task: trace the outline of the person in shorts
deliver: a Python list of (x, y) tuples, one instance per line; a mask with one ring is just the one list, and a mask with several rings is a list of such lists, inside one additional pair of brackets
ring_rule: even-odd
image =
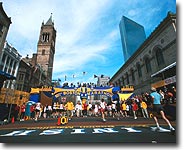
[(102, 120), (105, 122), (106, 121), (105, 116), (106, 105), (107, 105), (104, 99), (102, 97), (100, 104), (101, 116), (102, 114)]
[(153, 119), (154, 119), (157, 126), (156, 130), (160, 130), (160, 128), (157, 117), (157, 114), (160, 114), (162, 118), (163, 119), (164, 119), (166, 123), (167, 123), (169, 127), (171, 132), (175, 132), (175, 130), (173, 126), (171, 125), (170, 121), (166, 118), (163, 107), (161, 104), (161, 100), (162, 96), (156, 91), (156, 88), (152, 87), (151, 89), (151, 93), (150, 95), (152, 99), (153, 105)]

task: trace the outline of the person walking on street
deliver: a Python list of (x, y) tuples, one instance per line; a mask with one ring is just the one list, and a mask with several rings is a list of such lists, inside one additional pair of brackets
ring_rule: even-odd
[(147, 106), (146, 102), (141, 99), (140, 102), (142, 113), (144, 118), (149, 118), (148, 111), (147, 110)]
[(25, 103), (23, 103), (20, 108), (20, 121), (24, 121), (25, 117), (25, 113), (26, 107)]
[(42, 107), (40, 102), (37, 102), (35, 108), (35, 113), (36, 111), (35, 117), (35, 121), (38, 121), (38, 119), (40, 116), (41, 111), (41, 107)]
[(72, 111), (73, 111), (75, 107), (74, 106), (73, 102), (70, 100), (69, 99), (65, 106), (67, 111), (67, 116), (69, 120), (71, 120), (73, 115)]
[(105, 117), (105, 113), (106, 105), (107, 105), (103, 98), (102, 97), (100, 104), (101, 116), (102, 114), (102, 119), (105, 123), (106, 120)]
[(132, 103), (132, 108), (134, 119), (137, 119), (137, 116), (138, 106), (135, 100), (133, 100)]
[(150, 95), (152, 99), (153, 103), (153, 117), (157, 126), (156, 130), (160, 130), (160, 128), (157, 117), (155, 116), (158, 114), (160, 114), (162, 118), (163, 119), (164, 119), (166, 123), (167, 123), (169, 127), (171, 132), (175, 132), (175, 130), (173, 126), (171, 125), (170, 121), (166, 118), (163, 107), (162, 108), (161, 102), (161, 98), (162, 98), (160, 94), (156, 91), (156, 88), (152, 87), (151, 88), (151, 93)]
[(82, 110), (82, 106), (80, 101), (79, 100), (75, 106), (76, 115), (77, 117), (81, 117)]
[(121, 107), (122, 105), (122, 113), (123, 117), (127, 117), (127, 105), (125, 100), (123, 101)]
[(120, 100), (119, 96), (118, 91), (113, 93), (115, 94), (112, 96), (112, 103), (115, 103), (116, 105), (116, 112), (117, 120), (120, 120), (120, 113), (121, 107)]

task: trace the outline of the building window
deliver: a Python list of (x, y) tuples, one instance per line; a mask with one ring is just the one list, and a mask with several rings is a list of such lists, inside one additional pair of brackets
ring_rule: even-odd
[(19, 78), (18, 79), (19, 81), (23, 81), (24, 79), (24, 74), (19, 74)]
[(41, 41), (44, 42), (49, 42), (50, 34), (48, 33), (44, 33), (43, 32)]
[(17, 84), (17, 88), (16, 89), (21, 91), (22, 89), (22, 84)]
[(45, 49), (42, 50), (42, 55), (45, 55)]
[(17, 70), (16, 69), (17, 62), (15, 62), (13, 66), (13, 70)]
[(13, 60), (11, 59), (10, 63), (10, 67), (13, 68), (12, 64), (13, 66)]
[(1, 33), (3, 29), (3, 25), (1, 24), (0, 24), (0, 31)]
[(119, 78), (119, 82), (118, 86), (121, 86), (121, 80)]
[(147, 56), (145, 59), (145, 62), (147, 73), (150, 73), (152, 69), (151, 70), (151, 65), (150, 60)]
[[(3, 54), (2, 58), (2, 62), (0, 63), (1, 65), (0, 66), (0, 70), (4, 70), (3, 69), (6, 64), (5, 65), (6, 56), (3, 52), (2, 56)], [(1, 60), (0, 59), (0, 61), (1, 61)]]
[(122, 75), (122, 85), (124, 86), (125, 85), (124, 81), (124, 77)]
[(4, 71), (5, 72), (7, 72), (7, 66), (5, 66)]
[(141, 66), (140, 64), (137, 64), (138, 76), (141, 77), (142, 77), (142, 73)]
[(3, 53), (2, 62), (5, 63), (6, 55), (4, 54)]
[(133, 69), (131, 69), (131, 74), (133, 83), (135, 81), (135, 77)]
[(7, 61), (5, 65), (8, 66), (10, 62), (10, 57), (7, 57)]
[(162, 65), (163, 63), (164, 65), (164, 59), (162, 51), (160, 48), (157, 48), (156, 51), (156, 58), (158, 66)]
[(3, 33), (3, 26), (4, 25), (0, 24), (0, 37), (2, 37)]
[(129, 78), (128, 73), (126, 73), (127, 83), (128, 85), (129, 83)]

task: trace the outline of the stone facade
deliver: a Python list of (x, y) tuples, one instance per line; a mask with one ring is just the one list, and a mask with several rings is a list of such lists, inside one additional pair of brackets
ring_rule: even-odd
[(44, 24), (43, 22), (41, 27), (39, 39), (37, 47), (37, 64), (41, 65), (46, 74), (46, 83), (47, 85), (51, 85), (52, 79), (53, 66), (55, 50), (55, 49), (56, 31), (54, 27), (54, 24), (52, 20), (52, 15), (47, 22)]
[(54, 57), (55, 51), (55, 47), (56, 31), (54, 28), (54, 24), (52, 21), (52, 15), (47, 22), (44, 24), (43, 22), (41, 27), (40, 34), (37, 46), (37, 53), (33, 53), (32, 57), (27, 56), (21, 60), (18, 71), (17, 79), (16, 82), (17, 86), (17, 90), (26, 91), (26, 92), (30, 92), (31, 88), (36, 87), (49, 86), (51, 85), (52, 75)]
[(0, 2), (0, 56), (3, 48), (4, 48), (4, 44), (6, 40), (7, 32), (8, 34), (9, 27), (12, 22), (11, 23), (11, 18), (7, 16), (7, 15), (4, 10), (2, 4), (4, 3)]
[(43, 74), (43, 69), (39, 66), (38, 65), (34, 65), (34, 61), (36, 58), (36, 56), (34, 54), (32, 58), (26, 57), (21, 59), (18, 70), (17, 78), (16, 83), (16, 90), (28, 92), (30, 92), (31, 88), (35, 87), (39, 87), (43, 86), (44, 81), (45, 83), (46, 77), (44, 73)]
[[(163, 76), (152, 77), (151, 75), (166, 67), (175, 62), (176, 62), (177, 49), (176, 48), (176, 15), (169, 12), (167, 16), (158, 26), (145, 41), (129, 59), (114, 75), (110, 80), (109, 82), (113, 83), (117, 86), (120, 86), (133, 85), (136, 93), (140, 94), (141, 93), (150, 90), (151, 85), (156, 82), (160, 80), (163, 80)], [(169, 77), (166, 74), (165, 78)], [(176, 75), (176, 72), (173, 73)]]
[[(18, 69), (20, 61), (22, 56), (20, 55), (16, 49), (9, 44), (7, 43), (9, 42), (5, 42), (4, 47), (0, 56), (0, 70), (1, 70), (15, 77), (17, 76)], [(6, 80), (4, 83), (3, 87), (5, 88), (9, 88), (14, 89), (15, 81), (10, 80)]]

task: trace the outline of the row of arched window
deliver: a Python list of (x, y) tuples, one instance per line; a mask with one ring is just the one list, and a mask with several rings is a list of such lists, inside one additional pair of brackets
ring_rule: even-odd
[[(144, 77), (144, 74), (148, 74), (153, 72), (151, 71), (155, 71), (152, 68), (151, 59), (152, 58), (147, 55), (143, 58), (143, 61), (145, 65), (143, 65), (142, 66), (141, 62), (137, 62), (135, 68), (136, 69), (131, 68), (129, 73), (127, 72), (125, 72), (123, 76), (117, 80), (115, 84), (119, 86), (127, 85), (132, 84), (134, 84), (134, 83), (137, 77), (139, 81), (139, 79)], [(156, 62), (156, 65), (159, 67), (165, 64), (163, 53), (163, 49), (159, 46), (158, 46), (154, 48), (153, 51), (154, 52), (153, 55), (156, 59), (155, 58)], [(145, 70), (143, 72), (143, 67), (145, 66)], [(137, 71), (137, 74), (134, 73)], [(131, 83), (130, 82), (131, 79)]]
[(44, 42), (49, 42), (50, 37), (50, 33), (46, 33), (48, 32), (44, 33), (43, 32), (41, 41)]

